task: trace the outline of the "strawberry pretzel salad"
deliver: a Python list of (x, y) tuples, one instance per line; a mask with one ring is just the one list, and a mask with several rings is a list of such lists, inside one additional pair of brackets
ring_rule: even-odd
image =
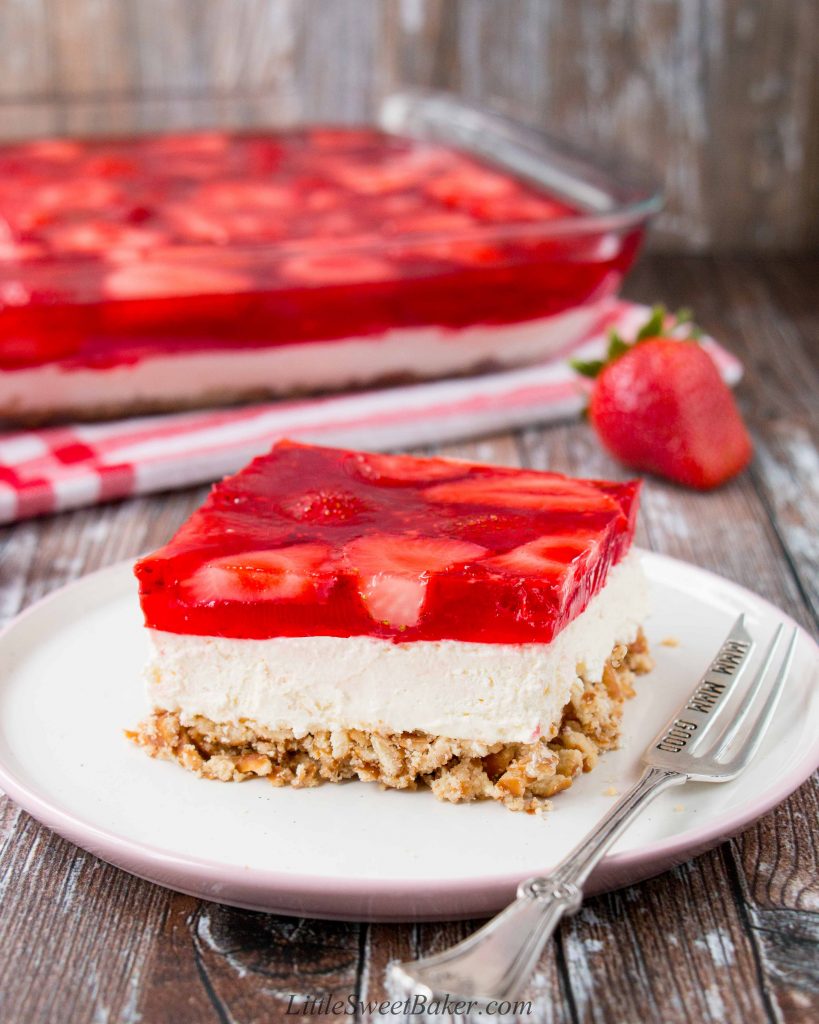
[(236, 475), (223, 480), (168, 544), (136, 564), (140, 600), (154, 651), (146, 674), (152, 713), (130, 736), (152, 756), (167, 758), (206, 778), (231, 782), (262, 777), (277, 786), (305, 787), (356, 778), (398, 790), (428, 786), (439, 799), (455, 802), (494, 798), (512, 809), (536, 811), (617, 743), (624, 701), (634, 694), (634, 678), (652, 667), (641, 625), (647, 610), (646, 584), (632, 545), (640, 484), (573, 479), (559, 474), (308, 446), (284, 441)]
[(214, 132), (97, 140), (50, 139), (0, 147), (0, 418), (29, 424), (64, 418), (95, 419), (434, 378), (533, 363), (582, 338), (596, 325), (637, 252), (648, 211), (638, 204), (621, 213), (613, 196), (594, 193), (616, 224), (583, 207), (573, 196), (444, 144), (365, 128), (324, 127), (252, 134)]

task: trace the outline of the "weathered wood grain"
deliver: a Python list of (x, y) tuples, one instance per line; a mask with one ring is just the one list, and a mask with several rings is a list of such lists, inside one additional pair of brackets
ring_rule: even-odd
[(0, 64), (0, 138), (56, 132), (78, 133), (168, 129), (217, 123), (232, 126), (284, 123), (300, 118), (347, 121), (370, 117), (384, 93), (405, 86), (446, 88), (482, 104), (492, 104), (595, 150), (621, 150), (655, 167), (665, 183), (669, 205), (659, 221), (653, 244), (666, 250), (810, 249), (819, 242), (819, 79), (814, 44), (819, 35), (819, 6), (812, 0), (772, 3), (765, 0), (583, 0), (269, 0), (31, 0), (0, 5), (4, 60)]
[[(388, 962), (437, 950), (467, 934), (474, 924), (362, 925), (295, 920), (219, 907), (145, 883), (76, 850), (0, 797), (0, 1020), (23, 1024), (94, 1024), (101, 1021), (159, 1024), (285, 1021), (290, 996), (351, 995), (376, 1002), (391, 995), (383, 983)], [(660, 878), (589, 901), (546, 950), (529, 992), (534, 1014), (519, 1019), (557, 1024), (628, 1021), (809, 1024), (819, 1016), (819, 787), (814, 779), (740, 837)], [(817, 594), (815, 477), (817, 312), (814, 299), (816, 260), (719, 261), (655, 256), (643, 264), (628, 286), (632, 297), (695, 307), (704, 326), (718, 333), (747, 363), (740, 395), (759, 450), (752, 471), (712, 495), (693, 494), (655, 480), (647, 483), (639, 543), (700, 563), (759, 591), (811, 628)], [(161, 543), (202, 498), (203, 488), (73, 512), (0, 530), (0, 620), (77, 575)], [(570, 423), (447, 447), (449, 455), (614, 476), (627, 475), (599, 449), (587, 425)]]
[[(324, 999), (346, 1000), (349, 995), (356, 993), (361, 964), (361, 925), (307, 920), (292, 920), (204, 903), (198, 911), (194, 923), (194, 944), (197, 960), (217, 1005), (222, 1005), (226, 1019), (256, 1024), (281, 1019), (305, 1002), (305, 996), (320, 1001)], [(299, 980), (299, 991), (293, 992), (295, 977)]]
[[(643, 1020), (695, 1024), (722, 1024), (726, 1021), (762, 1021), (768, 1016), (767, 995), (757, 971), (752, 938), (744, 926), (740, 907), (725, 900), (714, 901), (714, 892), (726, 892), (726, 871), (719, 854), (706, 855), (655, 880), (589, 901), (581, 915), (563, 927), (563, 940), (578, 1021), (594, 1022)], [(670, 970), (657, 969), (657, 964), (670, 964)], [(684, 907), (685, 924), (680, 919)]]
[[(154, 945), (159, 909), (168, 897), (164, 890), (151, 886), (134, 884), (134, 880), (66, 843), (20, 812), (13, 832), (0, 847), (0, 893), (4, 912), (0, 916), (0, 945), (5, 953), (0, 959), (0, 1019), (11, 1022), (91, 1020), (111, 1005), (120, 1006), (124, 1019), (134, 1019), (131, 1010), (142, 983), (141, 970)], [(55, 916), (54, 907), (65, 909)]]
[(815, 778), (803, 786), (784, 804), (731, 843), (737, 857), (736, 885), (747, 913), (747, 923), (755, 937), (762, 971), (775, 995), (776, 1002), (785, 1021), (801, 1021), (807, 1011), (816, 1012), (818, 1005), (819, 963), (819, 840), (816, 835), (819, 818), (819, 781)]
[(0, 101), (21, 104), (28, 100), (44, 101), (53, 96), (52, 61), (51, 47), (53, 38), (48, 22), (48, 0), (33, 0), (23, 4), (0, 4), (0, 34), (5, 54), (0, 73)]

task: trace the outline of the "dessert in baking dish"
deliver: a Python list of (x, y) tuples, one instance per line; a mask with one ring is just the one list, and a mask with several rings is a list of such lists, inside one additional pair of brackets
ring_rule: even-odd
[(636, 252), (643, 224), (612, 230), (590, 224), (575, 203), (450, 147), (365, 129), (327, 128), (260, 134), (207, 133), (126, 139), (48, 140), (0, 147), (0, 417), (31, 422), (62, 416), (94, 418), (427, 378), (531, 362), (579, 338), (594, 326)]
[(452, 461), (359, 453), (283, 442), (216, 488), (167, 546), (137, 562), (140, 598), (153, 649), (146, 680), (153, 712), (132, 737), (151, 754), (172, 759), (202, 776), (228, 781), (262, 776), (277, 785), (307, 786), (357, 777), (400, 789), (426, 785), (442, 800), (494, 798), (515, 809), (536, 809), (617, 742), (623, 703), (633, 692), (634, 676), (651, 667), (641, 623), (646, 613), (645, 582), (632, 543), (640, 484), (578, 480), (555, 474)]

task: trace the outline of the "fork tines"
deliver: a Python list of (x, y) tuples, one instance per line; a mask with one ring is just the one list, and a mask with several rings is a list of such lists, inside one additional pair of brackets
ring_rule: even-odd
[[(644, 758), (649, 765), (704, 780), (723, 780), (739, 774), (753, 760), (776, 708), (791, 668), (798, 639), (798, 629), (794, 627), (785, 655), (760, 707), (760, 695), (769, 678), (785, 628), (782, 624), (778, 626), (759, 668), (735, 711), (730, 713), (729, 706), (756, 645), (746, 628), (744, 615), (740, 615), (702, 679), (683, 706), (650, 746)], [(737, 739), (753, 712), (755, 717), (742, 738)], [(717, 736), (710, 736), (715, 726), (720, 727)]]

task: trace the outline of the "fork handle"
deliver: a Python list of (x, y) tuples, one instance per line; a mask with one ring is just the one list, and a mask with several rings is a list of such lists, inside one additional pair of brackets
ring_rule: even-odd
[(605, 852), (645, 805), (665, 788), (687, 781), (685, 774), (649, 767), (637, 783), (615, 804), (596, 828), (548, 876), (531, 878), (519, 884), (516, 901), (467, 939), (444, 952), (415, 962), (395, 965), (393, 969), (399, 981), (417, 991), (419, 987), (434, 995), (448, 995), (482, 1003), (513, 998), (519, 993), (535, 966), (543, 948), (564, 914), (575, 914), (582, 902), (582, 886)]

